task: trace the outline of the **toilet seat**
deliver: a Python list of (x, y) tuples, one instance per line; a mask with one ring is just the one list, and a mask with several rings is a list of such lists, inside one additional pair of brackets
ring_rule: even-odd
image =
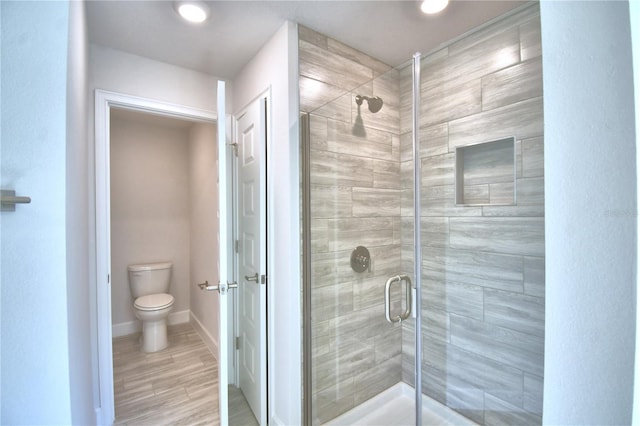
[(157, 294), (153, 294), (139, 297), (134, 302), (134, 307), (142, 311), (151, 311), (160, 310), (166, 308), (170, 306), (174, 303), (174, 298), (172, 295), (164, 293)]

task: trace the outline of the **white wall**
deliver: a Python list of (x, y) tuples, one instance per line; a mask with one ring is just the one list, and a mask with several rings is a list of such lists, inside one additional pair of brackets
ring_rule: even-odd
[[(187, 128), (178, 128), (164, 125), (162, 120), (147, 123), (133, 120), (119, 115), (111, 119), (111, 252), (112, 320), (115, 335), (132, 333), (125, 324), (133, 322), (138, 330), (142, 329), (135, 316), (128, 278), (127, 265), (132, 264), (170, 261), (173, 265), (170, 292), (175, 298), (172, 314), (190, 310), (190, 208), (189, 185), (189, 132)], [(117, 333), (118, 326), (125, 333)]]
[(544, 418), (545, 424), (630, 424), (632, 415), (637, 235), (636, 168), (631, 56), (628, 2), (541, 2), (544, 81), (546, 236), (546, 328), (545, 351)]
[(190, 213), (190, 266), (191, 284), (190, 291), (190, 307), (192, 314), (206, 333), (205, 340), (214, 354), (218, 354), (218, 313), (211, 306), (218, 306), (218, 292), (202, 291), (194, 284), (207, 281), (211, 284), (215, 284), (219, 281), (218, 260), (218, 246), (219, 234), (217, 213), (218, 207), (218, 200), (217, 177), (218, 171), (217, 158), (216, 127), (210, 124), (198, 123), (192, 126), (189, 133), (189, 179), (191, 208)]
[(91, 300), (89, 263), (88, 190), (90, 183), (87, 172), (88, 149), (87, 145), (88, 125), (88, 38), (86, 24), (84, 2), (69, 2), (70, 11), (68, 45), (67, 100), (67, 166), (66, 170), (67, 276), (67, 291), (69, 342), (70, 381), (72, 420), (74, 424), (89, 424), (95, 422), (95, 413), (93, 408), (92, 389), (93, 367), (98, 367), (92, 363), (91, 326)]
[(238, 112), (267, 89), (271, 88), (270, 120), (267, 125), (270, 129), (268, 157), (268, 253), (268, 284), (270, 349), (269, 356), (269, 373), (270, 425), (298, 424), (302, 421), (301, 406), (301, 317), (300, 294), (301, 289), (300, 260), (300, 226), (299, 211), (300, 205), (298, 105), (297, 28), (293, 23), (286, 22), (233, 81), (233, 111)]
[[(70, 244), (76, 244), (84, 231), (67, 231), (66, 208), (78, 208), (78, 214), (83, 215), (82, 194), (67, 198), (67, 143), (72, 157), (82, 152), (78, 143), (82, 126), (70, 121), (67, 133), (67, 105), (71, 115), (82, 102), (81, 98), (67, 101), (67, 84), (68, 32), (71, 23), (73, 34), (81, 35), (82, 18), (74, 8), (71, 18), (68, 2), (2, 2), (2, 37), (2, 103), (2, 187), (16, 189), (19, 194), (32, 197), (32, 204), (18, 207), (15, 213), (1, 213), (2, 226), (1, 305), (2, 367), (1, 390), (2, 424), (71, 424), (74, 419), (81, 421), (82, 414), (75, 399), (86, 383), (75, 372), (71, 373), (69, 349), (80, 348), (80, 358), (84, 358), (85, 348), (78, 341), (84, 332), (82, 326), (69, 327), (69, 316), (78, 321), (88, 323), (82, 308), (69, 307), (68, 292), (78, 288), (83, 273), (81, 265), (77, 270), (72, 264), (83, 259)], [(82, 72), (82, 53), (69, 59), (74, 74)], [(70, 169), (70, 176), (81, 175), (83, 171), (81, 166)]]
[(161, 62), (94, 44), (90, 44), (90, 68), (91, 84), (93, 89), (97, 88), (191, 107), (209, 111), (216, 111), (217, 87), (217, 77), (192, 70)]
[[(634, 80), (635, 116), (636, 140), (636, 165), (640, 163), (640, 130), (640, 2), (633, 1), (629, 2), (631, 27)], [(640, 425), (640, 308), (640, 293), (637, 289), (637, 277), (636, 279), (636, 343), (635, 366), (633, 422), (634, 425)], [(636, 185), (637, 194), (640, 194), (640, 177), (636, 172)], [(640, 261), (640, 251), (637, 250), (636, 266)], [(638, 214), (636, 227), (640, 229), (640, 216)], [(640, 199), (640, 195), (636, 196)]]
[[(1, 264), (2, 266), (2, 251), (1, 246), (2, 236), (1, 215), (0, 217), (0, 423), (2, 420), (2, 371), (2, 317), (1, 313), (2, 311), (2, 273)], [(2, 175), (2, 150), (1, 146), (2, 136), (2, 105), (0, 104), (0, 179)], [(2, 45), (2, 30), (1, 32), (2, 24), (2, 8), (0, 4), (0, 49)], [(2, 72), (2, 62), (0, 59), (0, 102), (2, 98), (2, 87), (3, 85), (1, 80)]]

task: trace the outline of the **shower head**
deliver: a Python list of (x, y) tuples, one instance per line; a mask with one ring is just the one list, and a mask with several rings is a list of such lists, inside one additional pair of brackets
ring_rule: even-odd
[(357, 105), (361, 105), (364, 99), (365, 100), (367, 101), (369, 110), (373, 113), (377, 113), (382, 107), (383, 106), (383, 102), (382, 98), (378, 97), (377, 96), (372, 98), (365, 96), (357, 95), (355, 98)]

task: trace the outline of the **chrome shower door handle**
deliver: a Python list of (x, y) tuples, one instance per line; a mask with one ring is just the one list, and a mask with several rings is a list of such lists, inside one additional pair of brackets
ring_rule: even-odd
[(244, 277), (246, 281), (250, 281), (253, 282), (258, 283), (259, 277), (258, 273), (256, 272), (254, 276), (249, 276), (245, 275)]
[[(405, 274), (394, 276), (388, 279), (385, 285), (385, 316), (387, 321), (391, 323), (401, 322), (409, 317), (411, 313), (412, 301), (412, 284), (410, 278)], [(391, 317), (391, 298), (390, 296), (391, 284), (404, 281), (405, 287), (405, 310), (402, 314)]]

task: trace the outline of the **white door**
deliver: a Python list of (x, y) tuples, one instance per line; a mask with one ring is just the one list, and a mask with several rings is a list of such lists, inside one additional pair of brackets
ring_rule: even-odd
[(238, 148), (237, 170), (238, 182), (238, 292), (239, 386), (256, 418), (262, 426), (266, 424), (266, 258), (266, 104), (265, 98), (260, 98), (252, 104), (237, 120), (236, 132)]

